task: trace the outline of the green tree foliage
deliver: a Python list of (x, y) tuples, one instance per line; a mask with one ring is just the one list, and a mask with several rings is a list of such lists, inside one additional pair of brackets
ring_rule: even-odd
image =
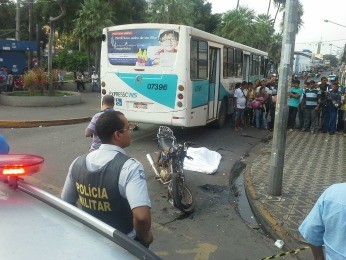
[(82, 37), (82, 39), (89, 43), (89, 42), (100, 38), (102, 34), (102, 29), (113, 24), (112, 18), (114, 14), (109, 8), (108, 4), (101, 0), (85, 0), (78, 12), (78, 17), (74, 21), (75, 26), (73, 31), (78, 37)]
[(330, 54), (326, 55), (323, 55), (323, 59), (326, 60), (330, 60), (330, 63), (331, 67), (337, 67), (339, 62), (338, 58), (334, 55)]
[(249, 8), (240, 6), (238, 10), (234, 9), (227, 12), (223, 14), (221, 23), (218, 25), (216, 33), (222, 37), (241, 43), (255, 47), (252, 40), (254, 35), (255, 29), (255, 18), (256, 18), (254, 10)]
[[(72, 33), (73, 29), (74, 29), (73, 25), (73, 21), (76, 17), (76, 13), (80, 10), (82, 4), (83, 4), (84, 0), (75, 0), (71, 1), (65, 0), (62, 2), (66, 9), (66, 15), (63, 17), (65, 18), (54, 26), (59, 33), (59, 35), (63, 33)], [(36, 0), (34, 7), (34, 13), (39, 15), (34, 16), (37, 20), (35, 22), (43, 25), (45, 24), (49, 24), (49, 17), (55, 17), (59, 15), (61, 11), (59, 5), (56, 1)]]
[(64, 69), (67, 71), (77, 72), (80, 71), (85, 71), (87, 67), (87, 57), (85, 53), (76, 51), (70, 52), (64, 50), (60, 52), (59, 53), (59, 54), (54, 57), (53, 62), (53, 67), (57, 68)]
[[(283, 25), (285, 13), (286, 0), (274, 0), (274, 3), (277, 7), (277, 11), (274, 20), (273, 25), (274, 27), (277, 17), (279, 11), (283, 12), (283, 16), (281, 21), (280, 24), (281, 30), (283, 30)], [(297, 20), (297, 24), (296, 33), (297, 35), (300, 29), (303, 25), (304, 23), (302, 19), (304, 13), (304, 9), (302, 3), (298, 0)]]
[[(146, 21), (147, 13), (147, 9), (148, 5), (146, 0), (108, 0), (109, 8), (113, 13), (114, 11), (114, 15), (113, 19), (114, 25), (119, 24), (138, 23), (142, 23)], [(106, 0), (101, 1), (106, 2)]]
[(215, 34), (217, 30), (218, 24), (222, 23), (221, 22), (222, 16), (222, 14), (221, 14), (215, 13), (217, 14), (211, 14), (211, 15), (208, 20), (208, 22), (205, 26), (205, 31), (210, 33)]
[(179, 24), (192, 25), (193, 23), (193, 18), (189, 9), (192, 5), (191, 1), (177, 0), (153, 0), (149, 2), (148, 21), (156, 23), (164, 23)]
[(9, 17), (14, 17), (16, 16), (15, 7), (15, 3), (11, 1), (7, 0), (1, 0), (0, 3), (0, 25), (1, 23), (0, 32), (0, 39), (3, 38), (15, 38), (15, 27), (16, 29), (15, 23), (15, 19), (9, 19)]
[(108, 26), (113, 25), (112, 17), (114, 16), (113, 12), (109, 10), (109, 5), (105, 1), (99, 0), (85, 0), (81, 8), (78, 12), (78, 17), (75, 21), (74, 34), (82, 40), (86, 44), (88, 52), (88, 61), (90, 61), (90, 53), (92, 50), (97, 61), (100, 54), (101, 39), (102, 33), (103, 28)]
[(270, 59), (274, 61), (274, 65), (275, 65), (279, 64), (281, 55), (282, 43), (282, 34), (280, 33), (276, 33), (274, 34), (273, 34), (270, 40), (270, 42), (268, 42), (268, 47), (267, 51), (269, 54)]
[(252, 37), (253, 46), (261, 50), (267, 51), (267, 53), (270, 49), (270, 44), (267, 43), (271, 43), (272, 38), (275, 32), (275, 30), (273, 26), (272, 25), (272, 21), (271, 17), (265, 14), (259, 14), (255, 19), (254, 28), (254, 32), (255, 32)]
[(269, 16), (265, 14), (256, 15), (254, 10), (240, 6), (238, 10), (234, 9), (223, 14), (216, 33), (222, 37), (262, 50), (268, 52), (270, 57), (275, 63), (279, 63), (281, 53), (282, 35), (281, 33), (275, 33), (275, 30), (273, 26), (273, 19)]
[(217, 19), (221, 16), (211, 14), (211, 4), (205, 0), (188, 0), (190, 1), (182, 0), (149, 0), (148, 17), (148, 22), (158, 23), (162, 23), (181, 24), (192, 26), (199, 29), (209, 32), (214, 32), (217, 26), (217, 23), (221, 20)]
[(193, 0), (195, 1), (191, 1), (191, 8), (192, 12), (193, 22), (192, 26), (194, 27), (210, 33), (214, 33), (216, 31), (218, 23), (221, 21), (221, 15), (219, 14), (213, 14), (211, 13), (212, 7), (212, 5), (208, 2), (204, 0)]

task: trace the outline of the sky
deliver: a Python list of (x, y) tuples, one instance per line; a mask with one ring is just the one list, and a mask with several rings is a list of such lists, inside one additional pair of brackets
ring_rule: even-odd
[[(304, 23), (296, 37), (295, 51), (301, 51), (304, 49), (308, 49), (317, 54), (318, 41), (322, 41), (321, 52), (323, 54), (331, 54), (339, 56), (346, 43), (346, 16), (345, 14), (346, 0), (329, 0), (325, 1), (319, 0), (300, 0), (304, 9), (304, 14), (302, 18)], [(206, 0), (212, 4), (212, 13), (222, 13), (236, 8), (238, 0)], [(254, 10), (256, 14), (260, 14), (267, 13), (269, 2), (269, 0), (239, 0), (239, 5), (247, 7)], [(276, 9), (272, 2), (269, 14), (274, 18), (275, 16)], [(280, 23), (282, 19), (282, 13), (279, 13), (276, 24)], [(325, 19), (326, 19), (332, 22), (324, 22)], [(340, 25), (333, 24), (335, 23), (340, 24)]]

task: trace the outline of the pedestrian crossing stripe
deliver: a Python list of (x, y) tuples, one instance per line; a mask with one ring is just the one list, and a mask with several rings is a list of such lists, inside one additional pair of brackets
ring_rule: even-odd
[(288, 255), (295, 254), (300, 253), (298, 252), (311, 248), (307, 246), (305, 246), (297, 249), (282, 253), (278, 254), (268, 257), (262, 258), (261, 260), (273, 259)]

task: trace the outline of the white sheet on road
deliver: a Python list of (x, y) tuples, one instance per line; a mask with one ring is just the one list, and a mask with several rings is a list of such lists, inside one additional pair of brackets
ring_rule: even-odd
[(210, 174), (212, 174), (216, 172), (218, 168), (220, 161), (222, 157), (218, 152), (212, 151), (204, 147), (196, 148), (190, 147), (187, 151), (187, 156), (189, 156), (193, 158), (194, 159), (190, 160), (186, 158), (184, 160), (184, 170), (187, 170), (200, 172)]

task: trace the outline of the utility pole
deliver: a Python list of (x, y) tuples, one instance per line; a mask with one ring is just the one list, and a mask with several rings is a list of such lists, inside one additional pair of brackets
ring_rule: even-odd
[[(32, 41), (33, 29), (33, 0), (29, 0), (29, 41)], [(28, 60), (28, 69), (31, 69), (32, 67), (32, 51), (29, 51)]]
[(41, 66), (42, 65), (41, 60), (41, 46), (40, 37), (41, 39), (40, 34), (40, 27), (38, 23), (36, 25), (36, 39), (37, 49), (38, 47), (37, 52), (37, 58), (38, 66)]
[(274, 128), (271, 158), (270, 163), (270, 172), (268, 190), (269, 195), (280, 196), (282, 192), (282, 185), (284, 162), (285, 149), (287, 133), (287, 126), (288, 108), (287, 104), (288, 86), (291, 82), (292, 68), (293, 62), (295, 41), (297, 25), (297, 20), (298, 0), (286, 0), (285, 15), (283, 36), (281, 56), (281, 60), (279, 70), (279, 74), (278, 97), (276, 107)]
[(50, 31), (48, 47), (48, 63), (49, 83), (49, 94), (51, 97), (54, 93), (53, 84), (52, 65), (52, 58), (53, 60), (52, 54), (52, 50), (54, 38), (54, 23), (59, 20), (60, 20), (65, 16), (66, 12), (65, 6), (64, 5), (63, 0), (59, 0), (57, 1), (61, 9), (61, 13), (56, 17), (50, 17)]
[(322, 39), (318, 42), (317, 53), (318, 54), (320, 54), (321, 50), (322, 43)]
[(16, 5), (16, 24), (15, 37), (18, 42), (20, 39), (20, 0), (17, 0)]
[(236, 10), (240, 9), (239, 8), (239, 1), (241, 0), (237, 0), (237, 3)]

